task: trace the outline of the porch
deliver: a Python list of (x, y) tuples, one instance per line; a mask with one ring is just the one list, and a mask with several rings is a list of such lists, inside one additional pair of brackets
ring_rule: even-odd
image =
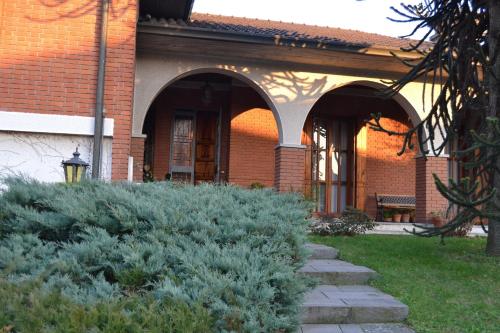
[(280, 131), (275, 113), (260, 91), (234, 75), (207, 72), (187, 75), (174, 81), (162, 89), (153, 100), (145, 116), (141, 135), (135, 135), (132, 139), (133, 172), (135, 181), (166, 180), (181, 181), (196, 184), (204, 182), (230, 183), (245, 187), (273, 187), (281, 191), (298, 191), (316, 202), (316, 211), (328, 214), (339, 214), (348, 206), (354, 206), (375, 217), (377, 212), (375, 193), (388, 193), (398, 195), (417, 196), (416, 182), (417, 174), (417, 151), (412, 151), (400, 156), (396, 154), (402, 144), (402, 138), (375, 131), (367, 123), (371, 113), (382, 113), (382, 124), (388, 129), (404, 133), (412, 124), (411, 119), (402, 107), (393, 99), (384, 99), (374, 88), (360, 84), (350, 84), (326, 93), (314, 104), (307, 116), (301, 132), (301, 145), (291, 146), (279, 144)]
[(246, 187), (250, 185), (272, 187), (279, 192), (296, 191), (315, 201), (317, 211), (328, 214), (339, 214), (347, 205), (359, 208), (376, 217), (375, 193), (415, 197), (415, 221), (426, 222), (430, 220), (431, 212), (446, 209), (447, 203), (435, 189), (432, 174), (437, 173), (443, 180), (448, 177), (448, 156), (422, 158), (416, 150), (397, 156), (403, 142), (399, 135), (389, 136), (371, 129), (366, 122), (371, 113), (381, 113), (383, 126), (401, 133), (423, 119), (428, 109), (422, 98), (422, 84), (418, 82), (409, 85), (389, 98), (384, 98), (378, 93), (387, 88), (382, 79), (395, 79), (407, 71), (387, 50), (353, 47), (346, 49), (312, 47), (308, 44), (280, 44), (271, 35), (264, 40), (231, 38), (217, 28), (193, 27), (147, 19), (140, 24), (138, 30), (131, 154), (133, 158), (133, 179), (139, 181), (143, 179), (143, 166), (149, 166), (152, 178), (181, 180), (196, 184), (207, 181), (231, 183)]

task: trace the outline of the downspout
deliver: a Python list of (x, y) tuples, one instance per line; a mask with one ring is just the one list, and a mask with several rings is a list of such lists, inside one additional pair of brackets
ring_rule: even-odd
[(106, 65), (107, 35), (107, 31), (109, 0), (102, 0), (101, 15), (100, 41), (99, 48), (98, 69), (96, 91), (95, 122), (94, 125), (94, 139), (92, 165), (92, 179), (100, 179), (101, 175), (102, 146), (103, 134), (104, 104), (105, 67)]

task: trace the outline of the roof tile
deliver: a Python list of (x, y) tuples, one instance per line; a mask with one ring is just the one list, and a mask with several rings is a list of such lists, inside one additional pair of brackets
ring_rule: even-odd
[[(387, 49), (399, 49), (403, 47), (408, 47), (411, 42), (416, 42), (409, 39), (397, 38), (378, 34), (338, 28), (300, 24), (248, 18), (197, 13), (193, 13), (190, 20), (180, 22), (170, 19), (166, 20), (169, 26), (183, 26), (187, 28), (193, 28), (221, 33), (235, 33), (252, 36), (267, 37), (274, 40), (275, 38), (296, 40), (303, 42), (313, 42), (331, 45), (349, 47), (369, 47)], [(146, 22), (152, 24), (156, 24), (165, 25), (165, 20), (158, 20), (154, 18), (147, 18), (141, 17), (139, 22)]]

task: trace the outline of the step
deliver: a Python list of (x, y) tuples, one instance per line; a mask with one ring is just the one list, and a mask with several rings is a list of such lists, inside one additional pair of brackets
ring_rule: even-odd
[(364, 284), (377, 276), (376, 272), (368, 268), (361, 266), (357, 266), (344, 261), (332, 259), (311, 259), (306, 262), (305, 266), (300, 269), (299, 273), (307, 275), (318, 279), (321, 284), (349, 285)]
[(415, 333), (415, 331), (402, 324), (393, 324), (389, 323), (387, 324), (339, 324), (341, 325), (333, 324), (306, 324), (301, 326), (298, 333)]
[(351, 285), (338, 286), (326, 285), (321, 285), (306, 294), (302, 309), (302, 323), (307, 324), (340, 324), (381, 323), (402, 322), (408, 315), (408, 307), (393, 297), (369, 286)]
[(304, 246), (311, 251), (313, 252), (309, 258), (310, 259), (337, 259), (338, 255), (338, 250), (334, 248), (327, 246), (318, 244), (308, 243)]

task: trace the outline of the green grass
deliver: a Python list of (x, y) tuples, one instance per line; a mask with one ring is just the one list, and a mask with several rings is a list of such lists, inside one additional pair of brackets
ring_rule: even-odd
[(468, 333), (479, 332), (500, 332), (500, 258), (487, 257), (484, 253), (485, 239), (446, 239), (445, 245), (441, 245), (438, 238), (427, 239), (409, 236), (365, 235), (354, 237), (332, 237), (312, 236), (311, 241), (331, 246), (340, 250), (341, 259), (372, 268), (381, 274), (380, 278), (372, 282), (372, 285), (396, 297), (409, 306), (410, 310), (408, 324), (418, 332), (464, 332)]

